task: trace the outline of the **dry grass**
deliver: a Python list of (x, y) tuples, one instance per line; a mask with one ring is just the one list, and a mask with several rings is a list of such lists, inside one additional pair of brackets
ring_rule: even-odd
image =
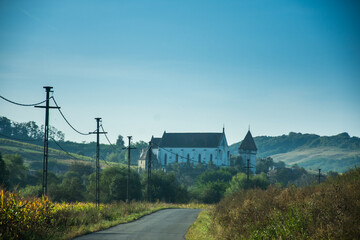
[(267, 191), (257, 189), (239, 192), (224, 199), (215, 207), (211, 221), (210, 232), (214, 238), (219, 239), (360, 239), (360, 169), (355, 169), (350, 171), (335, 179), (331, 179), (324, 183), (319, 185), (302, 188), (297, 188), (293, 187), (282, 189), (275, 187), (270, 187)]

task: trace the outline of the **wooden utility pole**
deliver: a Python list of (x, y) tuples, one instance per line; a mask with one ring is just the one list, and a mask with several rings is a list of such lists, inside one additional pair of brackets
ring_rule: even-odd
[(129, 203), (129, 186), (130, 170), (130, 159), (131, 161), (130, 155), (131, 149), (136, 149), (135, 147), (131, 147), (131, 140), (132, 136), (127, 136), (128, 138), (128, 142), (129, 140), (128, 147), (126, 148), (122, 148), (124, 149), (128, 149), (128, 164), (127, 181), (127, 193), (126, 202)]
[(247, 169), (247, 181), (249, 181), (250, 169), (250, 168), (254, 168), (252, 167), (250, 167), (250, 159), (247, 159), (247, 166), (245, 167), (243, 167)]
[(58, 109), (61, 107), (57, 107), (49, 106), (50, 94), (52, 87), (48, 86), (44, 86), (46, 93), (46, 106), (36, 106), (34, 107), (41, 108), (45, 108), (45, 118), (44, 137), (44, 142), (43, 161), (43, 165), (42, 184), (42, 192), (43, 196), (47, 196), (47, 186), (48, 166), (48, 148), (49, 128), (49, 109)]
[(100, 198), (100, 166), (99, 162), (100, 154), (100, 139), (99, 134), (105, 134), (108, 132), (101, 132), (99, 131), (100, 123), (101, 118), (95, 118), (95, 119), (97, 123), (97, 127), (95, 132), (89, 132), (89, 134), (95, 134), (97, 135), (96, 154), (96, 205), (99, 210)]

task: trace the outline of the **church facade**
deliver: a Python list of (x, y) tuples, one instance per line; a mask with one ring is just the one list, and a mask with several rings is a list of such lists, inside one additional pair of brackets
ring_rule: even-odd
[[(210, 162), (218, 166), (230, 166), (230, 154), (228, 144), (226, 138), (224, 128), (223, 132), (213, 133), (163, 133), (162, 137), (158, 138), (152, 137), (151, 142), (151, 156), (152, 168), (160, 168), (164, 169), (168, 164), (175, 163), (185, 163), (194, 165), (199, 164), (209, 164)], [(238, 148), (239, 155), (240, 155), (245, 166), (250, 168), (250, 171), (255, 174), (256, 170), (255, 166), (256, 162), (257, 147), (250, 131), (249, 130)], [(148, 170), (149, 148), (147, 148), (142, 151), (138, 164), (138, 171)]]
[[(158, 166), (164, 169), (168, 164), (175, 163), (185, 163), (194, 165), (199, 164), (207, 164), (211, 163), (220, 166), (230, 166), (230, 154), (228, 144), (226, 138), (224, 128), (223, 132), (213, 133), (168, 133), (164, 132), (161, 138), (155, 138), (153, 137), (151, 141), (152, 145), (151, 157), (152, 163), (156, 162)], [(147, 169), (147, 164), (149, 156), (149, 152), (147, 147), (141, 154), (138, 167), (139, 171)]]

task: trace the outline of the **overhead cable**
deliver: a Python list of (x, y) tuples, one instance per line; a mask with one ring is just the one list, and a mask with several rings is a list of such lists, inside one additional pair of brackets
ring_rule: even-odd
[[(23, 106), (36, 106), (41, 104), (47, 101), (48, 99), (45, 100), (38, 103), (30, 104), (25, 104), (16, 102), (8, 99), (0, 95), (0, 98), (4, 99), (4, 100), (16, 105)], [(50, 99), (53, 97), (48, 98)]]
[(66, 118), (60, 109), (54, 97), (52, 97), (53, 100), (55, 104), (58, 108), (57, 108), (61, 115), (69, 126), (76, 132), (79, 134), (84, 135), (90, 135), (90, 133), (85, 133), (81, 132), (74, 128)]

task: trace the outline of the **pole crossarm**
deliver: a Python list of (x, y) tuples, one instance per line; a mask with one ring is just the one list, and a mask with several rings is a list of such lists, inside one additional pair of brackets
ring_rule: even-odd
[(33, 106), (36, 108), (44, 108), (55, 109), (59, 109), (62, 107), (49, 106), (50, 107), (42, 106)]

